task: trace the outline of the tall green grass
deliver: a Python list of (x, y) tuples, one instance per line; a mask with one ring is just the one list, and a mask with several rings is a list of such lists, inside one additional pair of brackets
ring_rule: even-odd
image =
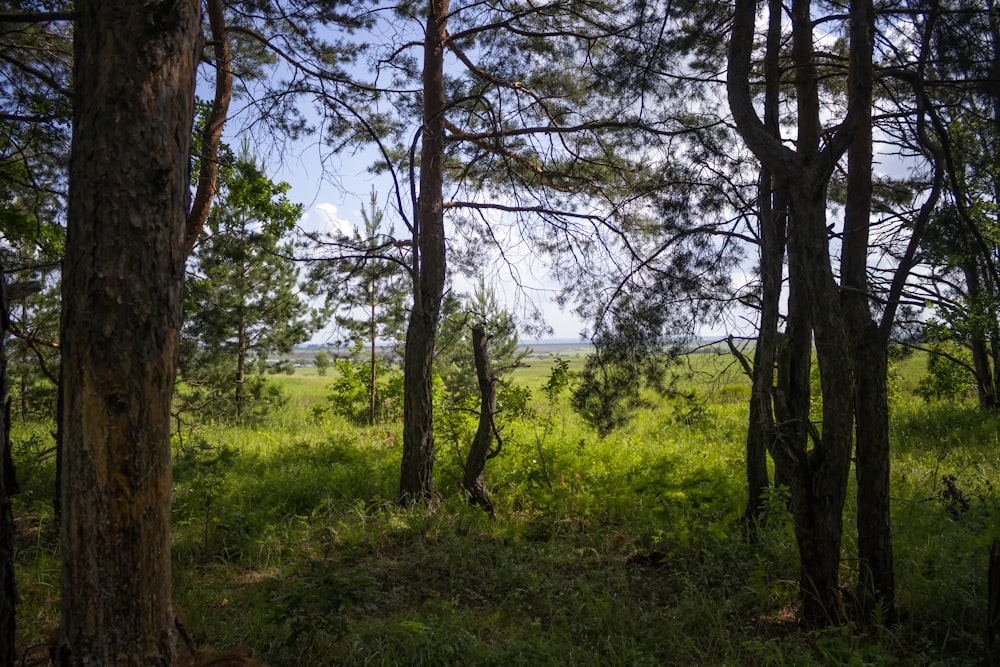
[[(401, 447), (400, 423), (362, 429), (310, 408), (325, 399), (327, 379), (313, 374), (281, 377), (293, 400), (255, 427), (203, 427), (174, 444), (174, 596), (198, 642), (217, 646), (246, 645), (257, 658), (274, 665), (899, 665), (981, 664), (987, 547), (997, 533), (998, 497), (992, 485), (1000, 466), (999, 421), (965, 403), (928, 406), (901, 393), (893, 403), (893, 515), (901, 623), (860, 632), (851, 626), (819, 632), (801, 631), (795, 623), (798, 564), (791, 523), (780, 493), (772, 499), (768, 524), (758, 542), (748, 544), (738, 523), (743, 505), (747, 383), (724, 354), (692, 357), (683, 386), (698, 393), (698, 406), (664, 400), (640, 411), (629, 426), (602, 439), (570, 412), (567, 396), (549, 406), (539, 392), (552, 361), (537, 358), (515, 378), (534, 389), (537, 417), (506, 428), (503, 454), (489, 462), (487, 476), (496, 506), (495, 520), (466, 503), (460, 487), (460, 456), (446, 446), (439, 447), (436, 470), (437, 502), (407, 511), (394, 504)], [(17, 432), (18, 458), (25, 490), (17, 500), (20, 604), (19, 648), (42, 643), (55, 630), (58, 600), (58, 548), (51, 512), (52, 460), (40, 455), (45, 430), (24, 428)], [(843, 564), (844, 586), (852, 587), (856, 562), (852, 500), (848, 505)]]

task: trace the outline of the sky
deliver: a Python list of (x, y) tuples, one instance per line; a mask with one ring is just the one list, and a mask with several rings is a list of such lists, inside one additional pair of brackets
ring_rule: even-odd
[[(288, 196), (291, 201), (303, 204), (305, 210), (299, 226), (308, 231), (337, 231), (350, 234), (355, 226), (363, 227), (361, 211), (368, 206), (373, 186), (381, 202), (389, 199), (391, 180), (370, 174), (367, 169), (372, 160), (361, 155), (345, 155), (323, 162), (320, 146), (290, 149), (280, 161), (275, 160), (270, 166), (269, 176), (274, 180), (287, 182), (291, 187)], [(586, 324), (573, 313), (560, 308), (554, 301), (557, 286), (546, 278), (546, 268), (536, 258), (518, 267), (504, 267), (498, 262), (492, 265), (486, 275), (487, 281), (506, 301), (510, 309), (519, 314), (526, 298), (534, 299), (552, 332), (543, 339), (578, 339)], [(311, 343), (323, 343), (331, 337), (331, 331), (324, 330), (312, 336)], [(455, 286), (459, 291), (472, 292), (473, 284), (460, 278)], [(511, 275), (512, 271), (517, 273), (519, 281), (528, 286), (528, 293), (519, 288)], [(402, 224), (395, 220), (396, 230), (402, 229)]]

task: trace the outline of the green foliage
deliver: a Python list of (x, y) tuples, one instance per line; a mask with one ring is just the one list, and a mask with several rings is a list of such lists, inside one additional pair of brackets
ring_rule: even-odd
[[(328, 398), (331, 411), (357, 425), (370, 424), (370, 401), (372, 394), (372, 369), (370, 360), (361, 358), (362, 350), (356, 346), (350, 359), (335, 359), (334, 366), (336, 377), (329, 387), (330, 391)], [(375, 385), (374, 389), (375, 403), (375, 423), (384, 423), (397, 421), (402, 417), (403, 399), (403, 374), (401, 369), (383, 356), (375, 355)]]
[(7, 276), (8, 283), (39, 281), (41, 288), (39, 292), (10, 303), (10, 327), (17, 333), (7, 341), (8, 368), (8, 394), (12, 401), (12, 415), (24, 421), (42, 421), (55, 418), (60, 358), (58, 345), (61, 309), (60, 304), (60, 283), (57, 267), (51, 264), (39, 266), (36, 262), (30, 262), (25, 267)]
[[(820, 632), (803, 631), (796, 622), (798, 558), (784, 489), (773, 490), (768, 498), (769, 520), (756, 545), (748, 544), (736, 524), (743, 509), (745, 406), (710, 401), (710, 386), (691, 379), (689, 389), (711, 416), (685, 428), (677, 406), (652, 395), (629, 423), (599, 439), (570, 408), (564, 381), (583, 363), (534, 358), (532, 367), (515, 370), (512, 384), (535, 389), (531, 400), (522, 389), (504, 403), (535, 415), (510, 424), (504, 454), (490, 462), (497, 514), (493, 520), (448, 489), (433, 507), (407, 510), (394, 503), (400, 453), (398, 425), (357, 428), (335, 414), (311, 423), (305, 417), (320, 385), (315, 375), (274, 378), (294, 396), (289, 409), (252, 426), (209, 426), (174, 446), (173, 552), (176, 602), (187, 614), (189, 631), (216, 646), (244, 645), (268, 665), (588, 665), (778, 665), (977, 664), (981, 661), (985, 560), (1000, 508), (997, 416), (941, 402), (927, 406), (910, 395), (893, 412), (893, 523), (901, 622), (860, 633), (850, 625)], [(16, 498), (20, 608), (18, 646), (42, 644), (58, 622), (58, 534), (51, 517), (53, 459), (37, 456), (50, 447), (50, 424), (15, 428), (15, 457), (24, 474), (22, 495)], [(848, 529), (844, 555), (845, 586), (850, 587), (855, 551)], [(551, 418), (542, 465), (532, 432), (546, 423)]]
[(662, 332), (668, 323), (656, 304), (650, 304), (643, 298), (622, 298), (608, 316), (611, 321), (601, 325), (592, 338), (594, 349), (578, 376), (572, 399), (573, 408), (588, 424), (604, 436), (628, 423), (639, 409), (651, 405), (643, 391), (649, 389), (661, 396), (668, 392), (667, 370), (676, 362), (678, 347), (669, 345)]
[(521, 349), (515, 319), (500, 303), (495, 291), (480, 280), (470, 298), (451, 292), (447, 293), (442, 305), (441, 322), (435, 354), (435, 374), (442, 378), (447, 402), (458, 403), (470, 397), (480, 398), (472, 344), (472, 327), (478, 324), (484, 326), (488, 339), (487, 344), (494, 372), (502, 380), (523, 363), (531, 350)]
[(398, 346), (404, 336), (411, 298), (412, 284), (407, 268), (409, 264), (406, 247), (395, 240), (395, 230), (386, 220), (375, 190), (372, 190), (368, 210), (362, 210), (364, 229), (355, 227), (350, 235), (338, 232), (326, 237), (314, 234), (306, 245), (315, 256), (309, 276), (310, 282), (325, 291), (326, 305), (334, 310), (336, 323), (344, 337), (338, 342), (353, 347), (361, 344), (373, 350), (378, 342)]
[(286, 630), (285, 646), (301, 653), (307, 653), (314, 645), (338, 641), (352, 629), (345, 612), (356, 609), (371, 611), (373, 606), (364, 604), (365, 595), (374, 585), (372, 578), (362, 575), (344, 577), (338, 573), (329, 560), (306, 560), (283, 570), (276, 579), (276, 589), (271, 597), (267, 619), (271, 624)]
[(288, 352), (293, 345), (306, 339), (318, 322), (300, 293), (297, 268), (291, 257), (291, 245), (282, 240), (299, 219), (302, 207), (287, 200), (288, 184), (270, 182), (246, 149), (223, 174), (221, 194), (210, 214), (195, 254), (193, 272), (187, 279), (186, 311), (181, 354), (182, 377), (191, 391), (179, 393), (180, 408), (201, 418), (255, 419), (274, 407), (281, 394), (259, 375), (269, 371), (292, 371), (292, 366), (272, 368), (267, 364), (269, 354)]
[(239, 422), (258, 423), (271, 417), (285, 406), (290, 399), (288, 391), (266, 376), (258, 373), (245, 376), (241, 385), (241, 392), (238, 398), (235, 388), (238, 382), (237, 371), (226, 362), (210, 363), (202, 361), (195, 377), (186, 377), (178, 386), (176, 405), (183, 415), (196, 417), (199, 421), (229, 423)]
[(971, 358), (968, 352), (952, 344), (944, 343), (933, 343), (927, 361), (927, 373), (917, 384), (914, 393), (929, 403), (933, 400), (947, 400), (952, 401), (963, 400), (974, 387), (974, 379), (971, 369)]
[(216, 528), (225, 527), (223, 515), (217, 512), (216, 503), (222, 494), (227, 476), (231, 473), (239, 453), (237, 449), (228, 445), (213, 446), (204, 437), (196, 436), (192, 440), (174, 448), (175, 476), (181, 481), (183, 492), (176, 494), (173, 508), (174, 524), (180, 526), (193, 522), (201, 524), (203, 533), (202, 547), (207, 554), (210, 549), (210, 541)]
[(564, 392), (564, 391), (570, 388), (576, 376), (574, 372), (569, 369), (569, 361), (558, 356), (556, 356), (551, 367), (549, 377), (542, 389), (542, 392), (551, 408)]
[(321, 350), (316, 353), (313, 363), (317, 370), (318, 375), (322, 376), (326, 376), (331, 364), (329, 357), (325, 351)]
[(441, 324), (435, 354), (434, 373), (441, 383), (435, 397), (435, 434), (445, 450), (454, 455), (452, 467), (444, 469), (444, 473), (461, 480), (468, 450), (477, 430), (482, 400), (473, 349), (472, 328), (477, 325), (483, 327), (487, 337), (487, 347), (493, 374), (496, 378), (497, 403), (494, 417), (495, 435), (503, 449), (512, 445), (511, 439), (521, 435), (514, 425), (534, 417), (530, 389), (512, 382), (511, 375), (531, 352), (521, 348), (514, 318), (500, 303), (495, 292), (480, 280), (472, 296), (464, 298), (449, 292), (442, 307)]

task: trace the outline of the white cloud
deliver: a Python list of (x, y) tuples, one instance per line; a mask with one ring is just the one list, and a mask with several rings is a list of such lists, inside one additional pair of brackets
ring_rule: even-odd
[(311, 231), (349, 235), (353, 234), (353, 225), (347, 220), (339, 215), (336, 205), (326, 202), (316, 204), (304, 213), (301, 220), (301, 225), (306, 229)]

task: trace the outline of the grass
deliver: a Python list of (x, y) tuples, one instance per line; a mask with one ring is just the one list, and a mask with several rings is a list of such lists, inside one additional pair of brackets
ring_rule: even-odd
[[(797, 557), (789, 518), (777, 496), (762, 540), (749, 545), (737, 524), (743, 501), (747, 382), (732, 369), (728, 354), (692, 356), (686, 385), (704, 398), (698, 413), (668, 402), (643, 409), (629, 426), (602, 439), (584, 427), (568, 407), (567, 397), (549, 407), (540, 394), (551, 359), (533, 359), (517, 378), (535, 390), (538, 417), (507, 429), (504, 452), (486, 469), (497, 510), (495, 521), (465, 502), (458, 486), (459, 457), (442, 442), (435, 471), (439, 500), (428, 506), (406, 511), (394, 505), (401, 446), (400, 424), (358, 429), (335, 417), (311, 418), (311, 404), (325, 400), (327, 380), (312, 373), (281, 377), (293, 399), (265, 425), (236, 428), (204, 427), (176, 447), (173, 546), (175, 599), (197, 641), (219, 647), (243, 645), (271, 665), (981, 665), (988, 546), (997, 533), (998, 498), (992, 484), (1000, 467), (999, 421), (965, 403), (928, 406), (906, 394), (907, 370), (893, 406), (893, 509), (898, 595), (903, 615), (900, 624), (861, 631), (849, 626), (820, 632), (803, 631), (795, 624)], [(15, 432), (23, 493), (15, 500), (18, 523), (19, 651), (42, 644), (55, 632), (58, 614), (58, 540), (51, 513), (52, 459), (44, 456), (45, 431), (41, 427)], [(844, 586), (854, 585), (853, 501), (848, 503), (843, 563)]]

